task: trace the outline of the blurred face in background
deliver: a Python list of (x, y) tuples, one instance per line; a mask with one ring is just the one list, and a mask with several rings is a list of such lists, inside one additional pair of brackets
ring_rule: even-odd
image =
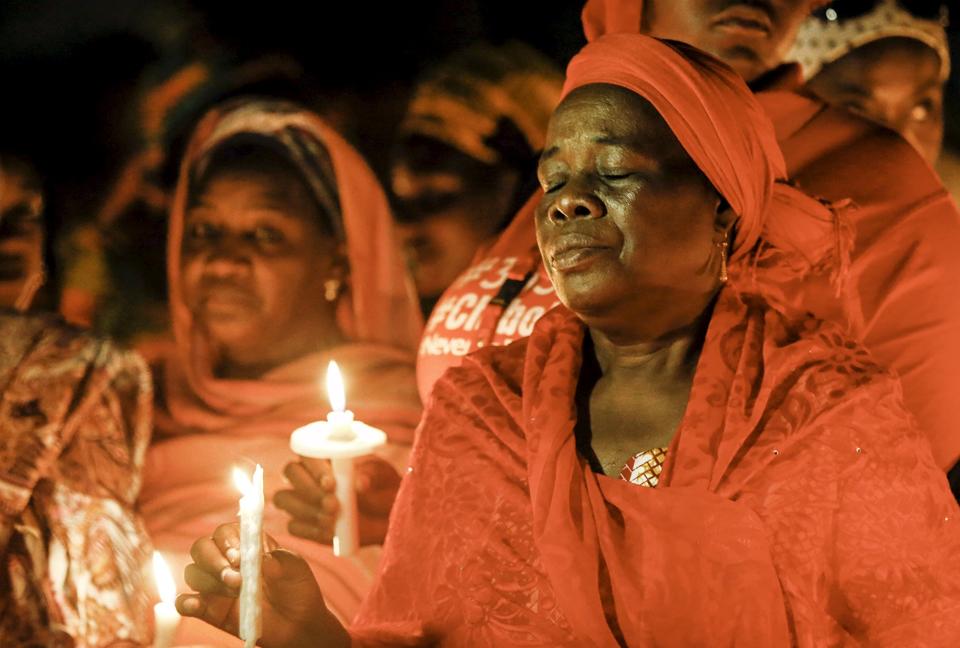
[(333, 303), (324, 299), (324, 281), (344, 278), (336, 240), (324, 230), (319, 207), (302, 180), (277, 168), (270, 168), (261, 173), (247, 169), (211, 172), (198, 188), (185, 215), (181, 254), (181, 289), (184, 302), (220, 357), (219, 376), (231, 378), (252, 378), (286, 362), (316, 351), (339, 339)]
[(26, 289), (28, 282), (34, 281), (43, 273), (43, 257), (44, 237), (43, 214), (44, 201), (38, 178), (26, 165), (5, 158), (0, 160), (0, 306), (9, 308), (14, 306)]
[(511, 211), (519, 182), (519, 172), (511, 168), (484, 164), (439, 143), (421, 144), (435, 152), (429, 153), (418, 148), (397, 158), (391, 169), (391, 191), (400, 237), (412, 271), (422, 308), (427, 312), (445, 290), (470, 264), (478, 250), (500, 230), (505, 220), (512, 216)]
[(815, 3), (810, 0), (647, 0), (644, 10), (644, 22), (647, 33), (653, 36), (681, 41), (708, 52), (727, 63), (749, 82), (782, 63), (793, 42), (801, 23), (809, 14)]
[(939, 157), (944, 133), (944, 117), (943, 110), (944, 88), (941, 78), (941, 60), (934, 50), (917, 40), (897, 37), (879, 40), (866, 44), (825, 67), (808, 82), (808, 88), (828, 103), (845, 107), (854, 112), (885, 125), (898, 132), (932, 164)]

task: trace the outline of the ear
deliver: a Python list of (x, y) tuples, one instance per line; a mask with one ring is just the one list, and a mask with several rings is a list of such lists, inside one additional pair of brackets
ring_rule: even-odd
[(735, 224), (738, 218), (729, 203), (722, 196), (718, 195), (715, 211), (715, 228), (718, 233), (730, 232)]

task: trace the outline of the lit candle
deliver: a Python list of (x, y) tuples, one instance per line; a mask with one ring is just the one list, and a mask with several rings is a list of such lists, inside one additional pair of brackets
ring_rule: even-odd
[(354, 458), (365, 455), (386, 442), (386, 435), (380, 430), (354, 420), (353, 412), (346, 410), (343, 383), (339, 368), (335, 362), (331, 362), (327, 371), (327, 391), (332, 410), (327, 416), (327, 420), (313, 422), (294, 431), (291, 437), (291, 449), (300, 456), (330, 460), (336, 483), (335, 494), (340, 505), (340, 513), (336, 522), (333, 549), (336, 556), (349, 556), (355, 553), (359, 547), (357, 520), (357, 509), (354, 478)]
[(242, 581), (239, 602), (239, 637), (244, 641), (245, 648), (254, 648), (261, 634), (261, 573), (264, 499), (262, 467), (258, 464), (255, 469), (252, 482), (243, 471), (235, 468), (233, 478), (236, 486), (242, 495), (240, 502), (240, 570)]
[(176, 610), (174, 602), (176, 597), (176, 586), (169, 567), (159, 552), (154, 551), (152, 557), (155, 582), (161, 600), (154, 607), (155, 633), (154, 648), (167, 648), (171, 646), (181, 617)]
[(352, 411), (345, 409), (345, 391), (341, 373), (336, 361), (331, 361), (328, 366), (326, 377), (326, 388), (329, 402), (332, 409), (327, 415), (327, 422), (329, 426), (328, 436), (332, 440), (346, 442), (354, 440), (356, 435), (353, 429), (354, 415)]

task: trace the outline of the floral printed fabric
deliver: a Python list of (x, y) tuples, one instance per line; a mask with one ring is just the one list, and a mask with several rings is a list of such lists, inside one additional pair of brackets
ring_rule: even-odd
[(140, 472), (149, 438), (152, 391), (146, 367), (136, 356), (59, 324), (53, 317), (0, 314), (0, 488), (0, 519), (12, 533), (8, 545), (0, 548), (0, 641), (1, 646), (67, 646), (86, 647), (150, 645), (152, 580), (147, 571), (151, 546), (133, 506), (140, 488)]
[(960, 645), (960, 531), (957, 506), (924, 438), (902, 406), (899, 384), (833, 326), (813, 319), (790, 320), (758, 299), (727, 287), (715, 307), (685, 416), (669, 449), (659, 487), (652, 489), (596, 474), (576, 451), (574, 395), (582, 357), (583, 325), (562, 306), (543, 317), (529, 339), (476, 353), (439, 381), (415, 446), (412, 464), (395, 507), (380, 577), (353, 627), (355, 645), (536, 646), (950, 646)]

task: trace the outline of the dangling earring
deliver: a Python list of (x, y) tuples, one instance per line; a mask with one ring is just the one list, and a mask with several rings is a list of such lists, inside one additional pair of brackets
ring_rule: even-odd
[(717, 244), (720, 249), (720, 270), (719, 279), (721, 283), (726, 283), (728, 280), (727, 257), (729, 244), (729, 230), (724, 231), (722, 240)]
[(324, 281), (324, 297), (328, 302), (332, 302), (336, 301), (339, 295), (341, 287), (341, 281), (338, 279), (332, 278)]

